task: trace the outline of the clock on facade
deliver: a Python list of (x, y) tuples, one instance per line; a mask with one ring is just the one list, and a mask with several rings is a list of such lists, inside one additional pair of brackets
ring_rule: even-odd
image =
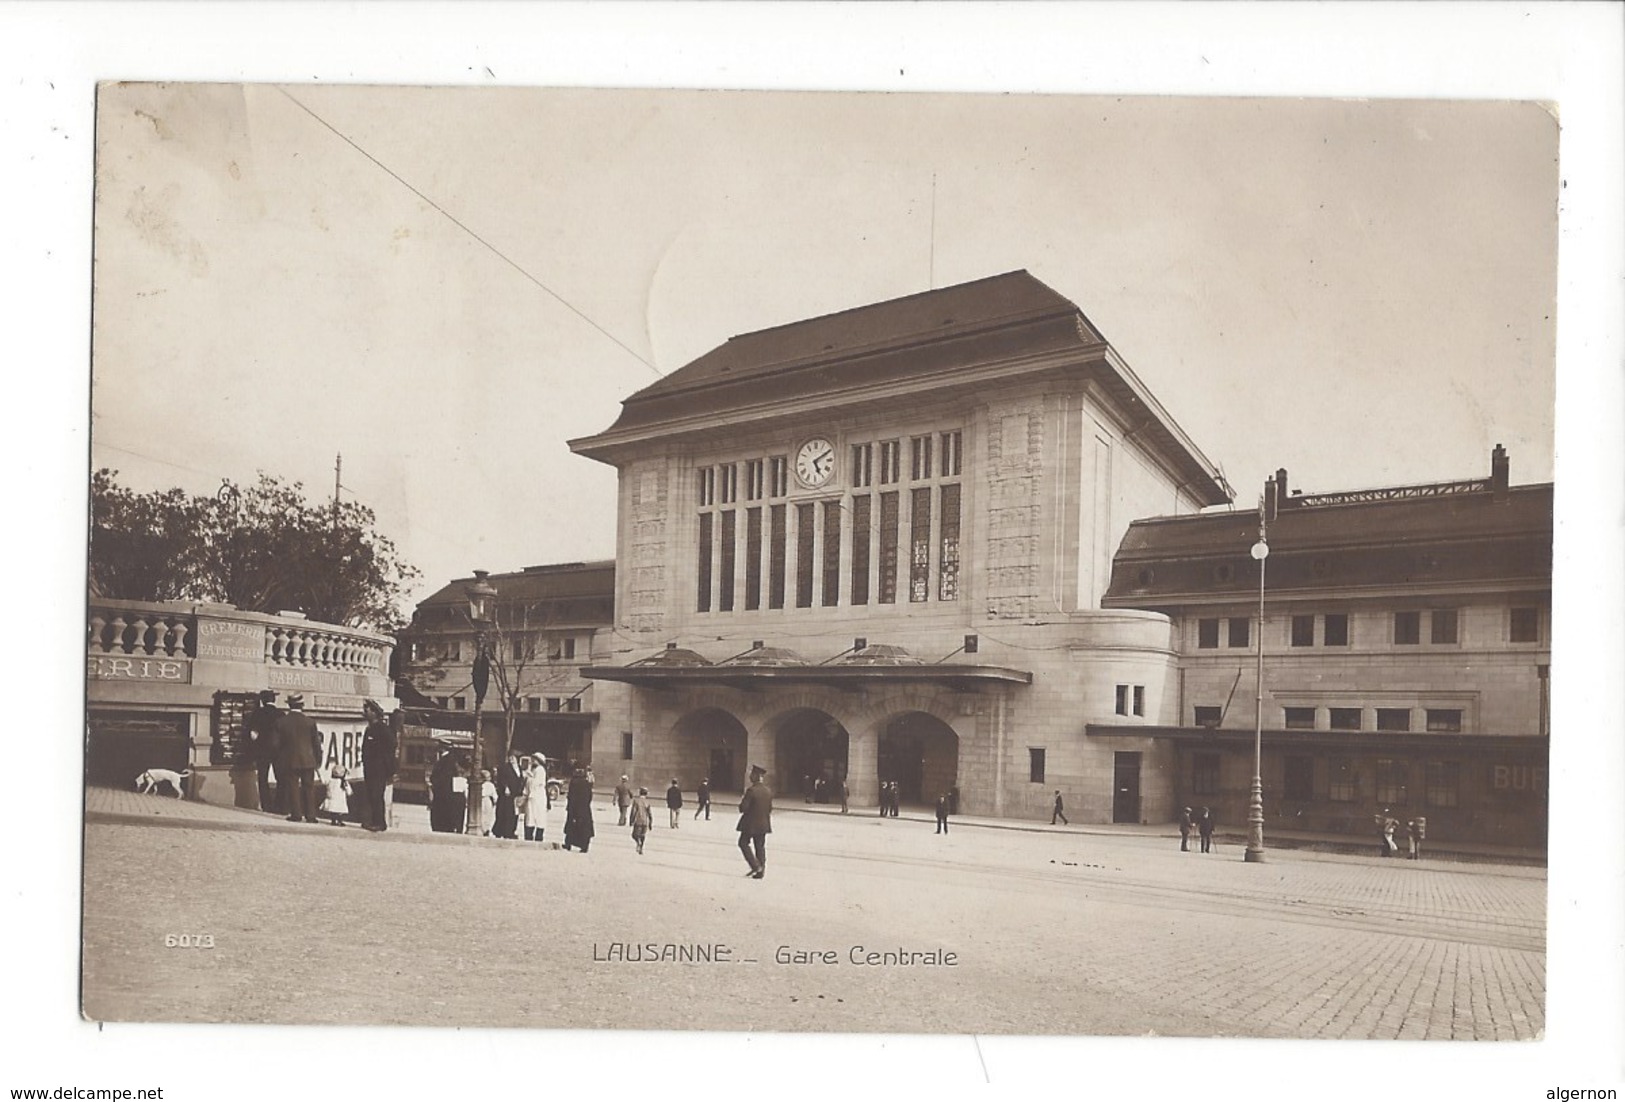
[(810, 488), (818, 488), (828, 483), (834, 474), (835, 462), (835, 448), (827, 439), (819, 437), (810, 439), (801, 445), (796, 454), (795, 471), (802, 484)]

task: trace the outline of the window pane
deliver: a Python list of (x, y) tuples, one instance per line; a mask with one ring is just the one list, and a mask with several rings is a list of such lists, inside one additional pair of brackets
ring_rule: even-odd
[(1333, 759), (1330, 764), (1330, 782), (1328, 792), (1328, 799), (1338, 802), (1351, 802), (1357, 799), (1358, 781), (1357, 770), (1354, 762), (1349, 759)]
[(1327, 646), (1347, 646), (1349, 641), (1349, 623), (1347, 614), (1327, 614), (1324, 619), (1324, 634), (1323, 643)]
[[(930, 530), (931, 495), (929, 489), (916, 489), (911, 492), (911, 548), (910, 571), (910, 602), (923, 602), (929, 598)], [(927, 445), (930, 439), (924, 438)]]
[(1410, 728), (1410, 709), (1382, 708), (1377, 708), (1377, 731), (1408, 732)]
[(880, 494), (879, 557), (878, 602), (884, 604), (895, 603), (899, 563), (899, 494), (894, 492)]
[(869, 572), (872, 535), (871, 530), (871, 498), (867, 495), (853, 498), (852, 507), (852, 558), (851, 601), (852, 605), (867, 605), (869, 598)]
[(823, 574), (822, 603), (825, 607), (838, 605), (840, 579), (841, 523), (841, 502), (828, 500), (824, 505), (823, 558)]
[(748, 509), (746, 516), (746, 534), (745, 593), (747, 610), (756, 610), (760, 608), (761, 591), (762, 511), (760, 507)]
[(1539, 642), (1539, 610), (1535, 608), (1512, 608), (1511, 613), (1511, 623), (1510, 638), (1512, 642)]
[(1128, 715), (1128, 685), (1117, 685), (1115, 691), (1115, 713), (1121, 715)]
[(1330, 727), (1334, 730), (1361, 730), (1362, 716), (1362, 709), (1332, 707), (1330, 711)]
[(1420, 613), (1415, 611), (1395, 612), (1394, 623), (1394, 644), (1399, 645), (1414, 645), (1420, 643)]
[(1457, 644), (1458, 620), (1458, 614), (1456, 610), (1434, 610), (1431, 616), (1431, 642), (1435, 644)]
[(787, 551), (786, 505), (771, 505), (769, 515), (770, 526), (769, 565), (769, 608), (774, 609), (784, 608), (786, 579)]
[(1426, 709), (1426, 730), (1430, 732), (1455, 733), (1462, 731), (1462, 709)]
[(1428, 762), (1426, 768), (1426, 801), (1429, 806), (1444, 808), (1458, 806), (1459, 780), (1459, 762)]
[(1219, 620), (1215, 618), (1205, 618), (1198, 621), (1198, 647), (1204, 649), (1217, 648), (1219, 637)]
[(812, 587), (814, 564), (814, 507), (811, 503), (796, 505), (797, 533), (796, 608), (807, 608), (812, 606)]
[(1046, 752), (1043, 748), (1029, 748), (1030, 764), (1030, 773), (1029, 777), (1030, 783), (1045, 783)]
[(1303, 647), (1314, 646), (1315, 615), (1296, 615), (1292, 617), (1291, 632), (1291, 645), (1295, 647)]
[(1401, 805), (1407, 803), (1408, 762), (1391, 759), (1378, 759), (1377, 764), (1377, 786), (1376, 797), (1377, 803), (1385, 805)]
[(1196, 706), (1194, 710), (1194, 722), (1197, 727), (1217, 727), (1221, 721), (1222, 714), (1220, 706)]
[(712, 539), (712, 513), (700, 514), (697, 555), (697, 611), (709, 613), (711, 606)]
[(1289, 729), (1315, 729), (1316, 709), (1312, 707), (1286, 707), (1285, 712), (1285, 726)]
[(1250, 619), (1241, 617), (1232, 617), (1228, 623), (1229, 646), (1244, 648), (1250, 646)]
[(721, 514), (721, 544), (719, 557), (720, 575), (718, 590), (718, 611), (729, 612), (734, 609), (734, 577), (736, 554), (735, 548), (736, 538), (736, 510), (727, 510)]
[(1142, 716), (1145, 714), (1144, 707), (1144, 687), (1137, 685), (1133, 687), (1133, 714), (1137, 716)]
[(940, 491), (941, 509), (940, 530), (939, 599), (945, 601), (957, 600), (959, 572), (960, 522), (960, 487), (957, 483), (943, 486)]

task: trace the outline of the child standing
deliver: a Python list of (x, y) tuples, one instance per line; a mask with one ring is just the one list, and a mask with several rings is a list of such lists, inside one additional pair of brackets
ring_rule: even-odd
[(636, 845), (637, 854), (642, 854), (647, 833), (652, 823), (652, 814), (648, 799), (648, 791), (646, 787), (640, 787), (636, 796), (631, 799), (630, 808), (631, 832)]
[(478, 772), (475, 798), (481, 801), (481, 836), (490, 836), (495, 820), (496, 799), (495, 788), (492, 783), (489, 771), (483, 769)]
[(322, 811), (328, 816), (330, 825), (345, 826), (344, 818), (348, 811), (348, 799), (351, 787), (346, 777), (346, 769), (337, 765), (325, 780), (325, 792)]

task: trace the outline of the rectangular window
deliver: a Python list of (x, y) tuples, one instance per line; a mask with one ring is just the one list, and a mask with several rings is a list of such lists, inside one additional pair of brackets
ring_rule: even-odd
[(1284, 759), (1285, 772), (1284, 779), (1284, 798), (1289, 801), (1300, 802), (1308, 802), (1313, 800), (1313, 759), (1306, 756), (1289, 756)]
[(940, 528), (939, 601), (953, 601), (957, 599), (959, 572), (960, 525), (961, 521), (961, 488), (957, 483), (941, 486), (940, 493), (941, 509)]
[(899, 562), (899, 494), (894, 492), (880, 494), (879, 553), (878, 601), (881, 605), (895, 603), (896, 599)]
[(894, 440), (881, 442), (881, 452), (880, 484), (896, 484), (900, 479), (900, 441)]
[(815, 511), (812, 503), (796, 505), (797, 533), (796, 608), (808, 608), (812, 606), (812, 589), (814, 565), (814, 533)]
[(534, 713), (540, 712), (541, 708), (541, 699), (536, 697), (531, 697), (527, 699), (527, 711)]
[(1335, 730), (1360, 730), (1362, 722), (1362, 709), (1358, 708), (1338, 707), (1329, 708), (1330, 714), (1330, 729)]
[(1228, 646), (1235, 648), (1245, 648), (1250, 646), (1250, 619), (1243, 617), (1231, 617), (1228, 622)]
[(770, 497), (784, 497), (788, 491), (788, 459), (784, 456), (774, 456), (769, 461), (770, 489)]
[(1291, 622), (1291, 634), (1290, 641), (1292, 647), (1310, 647), (1314, 645), (1315, 615), (1293, 615)]
[(1222, 717), (1222, 712), (1220, 706), (1195, 706), (1194, 713), (1194, 722), (1197, 727), (1218, 727)]
[(1519, 607), (1510, 609), (1510, 641), (1516, 643), (1531, 643), (1539, 641), (1539, 608)]
[(1203, 618), (1198, 621), (1198, 648), (1203, 649), (1216, 649), (1219, 644), (1219, 629), (1220, 621), (1216, 618)]
[(1352, 759), (1338, 758), (1330, 761), (1330, 779), (1328, 791), (1328, 799), (1334, 802), (1352, 802), (1357, 799), (1358, 783), (1357, 767)]
[(1193, 753), (1192, 758), (1192, 780), (1191, 787), (1193, 795), (1216, 795), (1220, 789), (1220, 755), (1213, 753)]
[(622, 743), (621, 756), (623, 760), (631, 760), (633, 757), (633, 743), (634, 737), (632, 732), (625, 730), (622, 734)]
[(698, 479), (697, 494), (698, 504), (703, 507), (715, 505), (715, 469), (707, 467), (697, 471)]
[(762, 509), (757, 507), (746, 510), (746, 521), (745, 606), (747, 610), (759, 610), (761, 597)]
[(1311, 730), (1315, 729), (1316, 713), (1317, 709), (1310, 707), (1287, 707), (1284, 709), (1285, 715), (1285, 725), (1286, 729)]
[(738, 469), (736, 465), (729, 464), (717, 467), (721, 503), (728, 504), (736, 501), (738, 490)]
[(1117, 685), (1115, 688), (1115, 713), (1119, 715), (1128, 715), (1129, 686), (1125, 685)]
[(1040, 784), (1045, 783), (1046, 761), (1046, 752), (1044, 748), (1029, 748), (1029, 783)]
[(562, 698), (556, 697), (548, 697), (546, 700), (546, 710), (550, 713), (556, 713), (561, 711), (562, 705)]
[(1431, 614), (1430, 642), (1434, 644), (1456, 644), (1458, 640), (1458, 611), (1452, 610), (1434, 610)]
[(928, 436), (911, 437), (911, 480), (924, 480), (932, 477), (932, 438)]
[(748, 500), (759, 500), (765, 495), (765, 464), (762, 459), (748, 461), (746, 465), (746, 496)]
[(869, 487), (872, 481), (873, 444), (866, 443), (851, 446), (851, 467), (850, 482), (853, 487)]
[(850, 598), (852, 605), (859, 606), (869, 604), (869, 572), (871, 545), (871, 499), (869, 495), (854, 497), (852, 501), (852, 523), (853, 531), (851, 591)]
[(466, 709), (466, 701), (465, 697), (461, 695), (457, 695), (452, 698), (452, 706), (453, 710), (461, 711)]
[(1420, 643), (1420, 613), (1415, 611), (1405, 611), (1394, 613), (1394, 644), (1399, 645), (1416, 645)]
[(1440, 761), (1426, 763), (1426, 802), (1430, 807), (1445, 808), (1453, 808), (1458, 806), (1459, 796), (1459, 780), (1460, 766), (1458, 762)]
[(787, 556), (786, 506), (781, 504), (769, 507), (770, 532), (769, 537), (769, 608), (774, 609), (784, 608)]
[(1377, 708), (1376, 713), (1376, 729), (1381, 732), (1410, 732), (1410, 710), (1401, 708)]
[(709, 612), (711, 608), (712, 547), (713, 543), (712, 527), (713, 523), (712, 514), (704, 513), (699, 516), (699, 529), (697, 555), (697, 612)]
[(931, 493), (927, 487), (911, 491), (910, 602), (925, 602), (929, 597)]
[(1349, 642), (1349, 620), (1347, 614), (1329, 614), (1324, 617), (1323, 634), (1323, 645), (1328, 646), (1347, 646)]
[(962, 434), (958, 431), (942, 433), (940, 437), (940, 473), (942, 477), (954, 477), (961, 474)]
[(1426, 712), (1426, 731), (1437, 733), (1460, 733), (1462, 729), (1462, 721), (1463, 713), (1461, 709), (1436, 709), (1428, 708)]
[(718, 609), (722, 612), (731, 612), (734, 608), (734, 584), (735, 580), (737, 511), (727, 510), (720, 513), (721, 523), (720, 527), (721, 543), (719, 561), (720, 574), (718, 590)]
[(1376, 766), (1376, 776), (1377, 780), (1376, 797), (1377, 803), (1385, 805), (1404, 805), (1407, 801), (1408, 766), (1406, 762), (1393, 759), (1378, 759)]
[(566, 660), (573, 660), (576, 656), (576, 639), (573, 637), (565, 637), (562, 642), (562, 657)]
[(1145, 712), (1145, 691), (1143, 686), (1133, 686), (1132, 695), (1133, 714), (1136, 716), (1144, 716)]
[(566, 700), (565, 710), (569, 712), (579, 713), (582, 709), (582, 699), (578, 696), (572, 696)]
[(824, 502), (823, 531), (823, 572), (822, 603), (825, 607), (838, 605), (840, 582), (841, 524), (841, 504), (838, 500)]

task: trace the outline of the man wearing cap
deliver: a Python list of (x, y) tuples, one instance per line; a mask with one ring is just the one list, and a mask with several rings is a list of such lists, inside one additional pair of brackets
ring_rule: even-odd
[(632, 799), (632, 791), (627, 775), (622, 775), (614, 790), (614, 799), (619, 811), (619, 825), (625, 826), (627, 823), (628, 809)]
[(397, 740), (393, 724), (376, 701), (369, 699), (363, 703), (363, 712), (368, 722), (363, 735), (361, 749), (364, 796), (363, 826), (369, 831), (380, 832), (387, 829), (385, 798), (386, 787), (393, 781), (396, 770)]
[(756, 879), (764, 879), (766, 859), (765, 853), (766, 837), (771, 831), (772, 792), (763, 782), (766, 770), (754, 764), (750, 770), (750, 786), (743, 795), (740, 805), (740, 816), (737, 827), (739, 834), (739, 847), (751, 870), (749, 876)]
[(304, 700), (302, 695), (295, 694), (288, 698), (288, 710), (278, 718), (277, 735), (279, 747), (279, 786), (286, 785), (289, 790), (286, 804), (289, 821), (318, 822), (315, 812), (315, 792), (316, 744), (319, 734), (313, 721), (303, 712)]
[(280, 810), (277, 799), (286, 795), (280, 784), (274, 789), (271, 782), (272, 770), (276, 767), (278, 753), (277, 730), (280, 711), (275, 707), (276, 691), (267, 689), (259, 693), (255, 709), (248, 717), (244, 725), (244, 731), (249, 743), (249, 755), (256, 769), (258, 796), (260, 809), (267, 812)]

